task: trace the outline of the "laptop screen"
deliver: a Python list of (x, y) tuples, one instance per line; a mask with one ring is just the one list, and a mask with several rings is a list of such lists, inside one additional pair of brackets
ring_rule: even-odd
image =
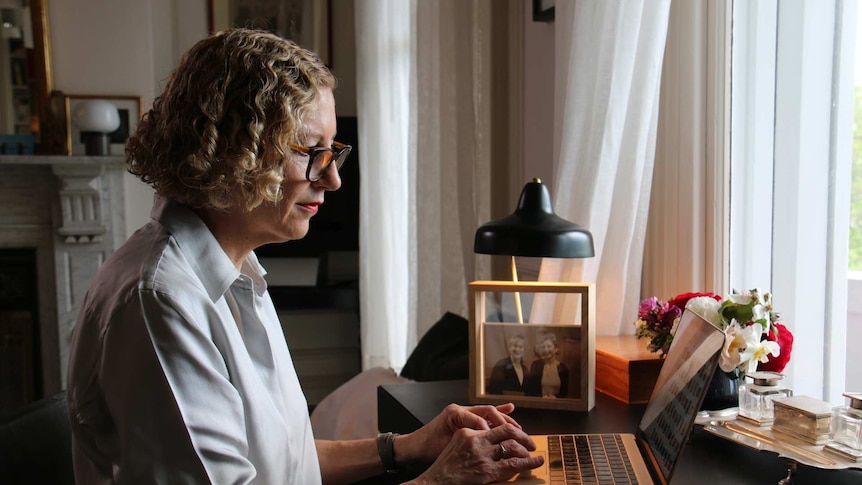
[(665, 481), (669, 481), (674, 466), (686, 442), (714, 372), (720, 351), (724, 342), (723, 332), (690, 310), (686, 310), (683, 314), (640, 424), (637, 433), (641, 445), (647, 448), (647, 454)]

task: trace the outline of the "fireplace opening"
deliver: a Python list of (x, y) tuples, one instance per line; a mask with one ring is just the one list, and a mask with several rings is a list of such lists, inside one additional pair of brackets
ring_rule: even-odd
[(42, 397), (42, 364), (38, 307), (39, 303), (36, 248), (0, 248), (0, 415), (7, 413)]

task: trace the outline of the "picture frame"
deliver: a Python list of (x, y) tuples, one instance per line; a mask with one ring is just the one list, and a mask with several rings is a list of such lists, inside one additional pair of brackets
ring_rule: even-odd
[(207, 13), (210, 32), (217, 32), (232, 27), (256, 28), (269, 31), (284, 38), (294, 41), (301, 46), (316, 53), (324, 64), (332, 69), (332, 0), (209, 0)]
[[(588, 283), (518, 282), (499, 281), (474, 281), (469, 284), (470, 327), (469, 336), (469, 403), (474, 404), (498, 404), (512, 401), (517, 407), (581, 411), (589, 411), (595, 405), (595, 336), (594, 332), (595, 296), (594, 284)], [(557, 297), (561, 295), (578, 300), (580, 324), (545, 321), (530, 321), (533, 306), (551, 302), (545, 296)], [(523, 347), (520, 373), (515, 368), (519, 345)], [(524, 312), (520, 319), (514, 316), (521, 308)]]
[(63, 110), (66, 136), (65, 145), (65, 154), (70, 156), (75, 155), (84, 155), (85, 152), (80, 130), (72, 123), (71, 114), (76, 104), (84, 100), (97, 99), (107, 100), (117, 106), (120, 117), (120, 128), (109, 134), (110, 140), (110, 156), (124, 156), (125, 142), (134, 131), (143, 113), (143, 100), (141, 96), (123, 95), (75, 94), (63, 94)]
[(533, 0), (532, 11), (533, 21), (538, 22), (544, 22), (549, 23), (554, 21), (555, 17), (555, 0)]

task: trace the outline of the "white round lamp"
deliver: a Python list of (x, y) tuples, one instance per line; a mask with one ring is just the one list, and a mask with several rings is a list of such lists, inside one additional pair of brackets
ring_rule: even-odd
[(108, 134), (120, 128), (120, 119), (117, 107), (109, 101), (98, 99), (89, 99), (77, 103), (71, 114), (72, 122), (80, 129), (85, 145), (85, 154), (90, 155), (109, 155), (109, 139)]

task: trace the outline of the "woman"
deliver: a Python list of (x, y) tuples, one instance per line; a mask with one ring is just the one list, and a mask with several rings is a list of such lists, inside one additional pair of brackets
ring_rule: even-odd
[(530, 371), (530, 378), (526, 386), (526, 394), (532, 396), (540, 396), (546, 398), (565, 398), (568, 394), (569, 371), (566, 365), (558, 360), (558, 342), (555, 334), (550, 333), (543, 336), (535, 346), (535, 352), (538, 359), (531, 364)]
[(304, 397), (254, 250), (264, 244), (302, 238), (328, 192), (341, 187), (339, 171), (351, 148), (337, 142), (333, 76), (314, 54), (269, 33), (239, 29), (219, 33), (196, 44), (184, 57), (126, 147), (130, 171), (154, 187), (157, 195), (151, 219), (103, 264), (85, 298), (73, 336), (68, 383), (76, 477), (79, 483), (348, 483), (411, 462), (433, 463), (420, 478), (428, 483), (478, 483), (496, 480), (539, 465), (543, 460), (528, 456), (535, 445), (508, 415), (514, 406), (449, 407), (429, 424), (412, 434), (343, 442), (314, 440)]
[(524, 395), (524, 385), (525, 377), (528, 373), (523, 358), (526, 346), (525, 339), (522, 335), (516, 334), (508, 339), (508, 356), (498, 361), (493, 367), (487, 390), (488, 393), (499, 394)]

